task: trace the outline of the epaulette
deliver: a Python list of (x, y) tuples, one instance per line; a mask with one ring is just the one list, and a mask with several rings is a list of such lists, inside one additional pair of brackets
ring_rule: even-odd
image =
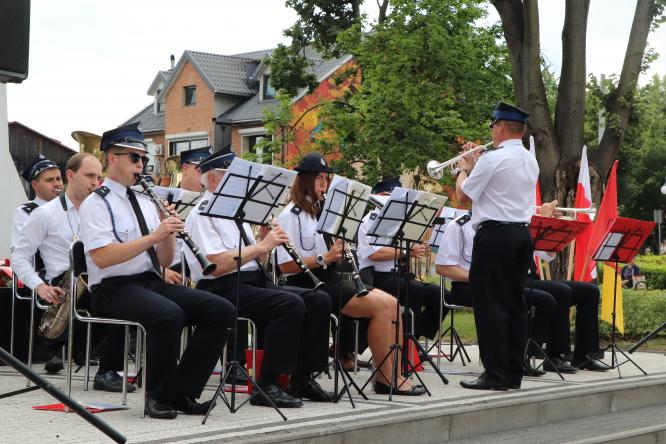
[(372, 212), (369, 217), (370, 220), (374, 220), (378, 217), (378, 213)]
[(21, 207), (28, 215), (39, 206), (38, 204), (32, 201), (31, 201), (22, 205)]
[(204, 200), (199, 204), (198, 211), (203, 211), (208, 202), (208, 200)]
[(455, 222), (462, 227), (464, 225), (471, 220), (471, 215), (469, 214), (465, 214), (455, 219)]
[(298, 216), (302, 211), (302, 208), (300, 206), (296, 205), (294, 205), (291, 210), (292, 213)]
[(94, 191), (94, 193), (98, 194), (100, 197), (104, 199), (109, 194), (110, 190), (109, 188), (105, 186), (101, 186)]

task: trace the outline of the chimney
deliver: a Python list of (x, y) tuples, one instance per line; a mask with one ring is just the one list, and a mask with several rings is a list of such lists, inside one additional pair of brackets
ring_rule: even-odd
[(170, 57), (170, 61), (171, 69), (173, 69), (175, 65), (175, 56), (172, 54)]

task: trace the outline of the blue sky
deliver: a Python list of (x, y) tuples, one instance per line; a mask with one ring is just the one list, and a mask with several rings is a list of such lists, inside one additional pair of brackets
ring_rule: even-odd
[[(169, 55), (174, 54), (177, 60), (185, 49), (230, 54), (268, 48), (285, 41), (281, 31), (295, 22), (295, 14), (285, 7), (282, 0), (191, 0), (187, 2), (170, 0), (116, 0), (109, 2), (82, 0), (32, 0), (29, 79), (18, 85), (8, 84), (8, 109), (10, 121), (17, 120), (77, 150), (77, 144), (69, 135), (75, 129), (99, 133), (118, 125), (151, 102), (146, 92), (157, 70), (169, 68)], [(591, 73), (620, 73), (636, 1), (624, 0), (592, 0), (588, 24), (587, 70)], [(542, 51), (558, 73), (561, 59), (560, 38), (564, 12), (564, 0), (540, 0)], [(666, 25), (650, 36), (649, 43), (664, 56), (653, 64), (649, 74), (666, 75)], [(367, 0), (368, 13), (372, 16), (375, 2)], [(498, 19), (492, 12), (489, 19)]]

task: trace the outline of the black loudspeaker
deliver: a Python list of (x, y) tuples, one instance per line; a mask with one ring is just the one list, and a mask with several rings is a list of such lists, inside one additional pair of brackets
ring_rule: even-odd
[(19, 83), (26, 79), (28, 75), (29, 53), (30, 2), (30, 0), (0, 0), (0, 83), (10, 82)]

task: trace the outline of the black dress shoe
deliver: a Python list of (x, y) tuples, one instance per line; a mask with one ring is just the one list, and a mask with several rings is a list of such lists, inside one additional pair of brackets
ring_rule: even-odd
[(194, 398), (188, 395), (181, 394), (177, 398), (176, 402), (174, 403), (174, 407), (176, 410), (188, 415), (205, 415), (209, 407), (213, 400), (206, 401), (201, 403), (197, 402)]
[(145, 413), (152, 418), (159, 419), (175, 419), (177, 416), (177, 412), (171, 405), (163, 403), (159, 403), (149, 396), (146, 401)]
[[(546, 374), (546, 372), (539, 369), (535, 368), (530, 364), (529, 363), (525, 363), (523, 367), (523, 375), (526, 376), (534, 377), (538, 377), (542, 376)], [(511, 387), (509, 388), (515, 388), (513, 387), (509, 386)]]
[[(393, 395), (402, 396), (418, 396), (422, 395), (426, 393), (425, 388), (419, 385), (415, 385), (407, 389), (397, 388), (393, 388)], [(374, 390), (376, 394), (380, 394), (385, 395), (390, 394), (391, 390), (391, 386), (375, 380), (374, 386)]]
[(291, 382), (287, 390), (287, 393), (295, 397), (308, 399), (315, 402), (334, 402), (334, 393), (324, 390), (316, 380), (309, 380), (305, 382)]
[[(246, 375), (239, 367), (235, 367), (234, 374), (230, 375), (225, 374), (223, 377), (221, 374), (220, 381), (221, 381), (226, 377), (227, 384), (232, 384), (232, 378), (235, 379), (235, 383), (238, 385), (248, 385), (248, 379)], [(228, 374), (230, 366), (226, 370)]]
[(490, 377), (484, 373), (474, 381), (460, 381), (460, 385), (465, 388), (469, 389), (482, 390), (487, 390), (506, 391), (510, 388), (505, 385), (494, 380)]
[[(105, 372), (97, 372), (94, 379), (93, 389), (103, 391), (118, 393), (122, 391), (123, 378), (114, 371), (110, 370)], [(128, 383), (127, 386), (127, 392), (131, 393), (136, 390), (136, 386)]]
[(567, 374), (571, 374), (576, 373), (577, 369), (571, 365), (566, 361), (564, 361), (560, 356), (556, 356), (549, 359), (552, 363), (552, 366), (546, 359), (543, 366), (545, 371), (551, 372), (555, 372), (556, 368), (561, 373)]
[(254, 392), (250, 400), (250, 404), (256, 406), (271, 406), (269, 399), (279, 408), (297, 408), (303, 406), (303, 402), (299, 399), (292, 396), (285, 392), (282, 388), (275, 384), (269, 384), (260, 388), (267, 395), (264, 396), (255, 388)]
[(63, 361), (60, 355), (60, 351), (51, 353), (44, 367), (46, 372), (50, 374), (54, 374), (59, 372), (64, 369)]
[(572, 366), (577, 367), (575, 368), (586, 370), (603, 372), (608, 371), (609, 367), (605, 365), (600, 363), (593, 359), (579, 358), (573, 357), (571, 362)]

